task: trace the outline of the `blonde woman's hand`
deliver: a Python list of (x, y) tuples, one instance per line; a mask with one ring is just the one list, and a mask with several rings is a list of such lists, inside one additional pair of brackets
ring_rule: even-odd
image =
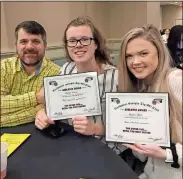
[(144, 145), (138, 144), (130, 145), (132, 144), (122, 144), (125, 146), (137, 152), (142, 155), (147, 156), (153, 157), (156, 158), (165, 160), (167, 158), (167, 154), (165, 149), (163, 149), (157, 145), (153, 144), (148, 144)]
[(54, 121), (49, 119), (44, 110), (45, 109), (42, 109), (39, 111), (38, 112), (35, 119), (35, 125), (38, 129), (42, 130), (46, 128), (51, 124), (54, 124)]
[(72, 121), (74, 129), (76, 132), (86, 135), (94, 135), (95, 133), (95, 125), (93, 121), (94, 120), (90, 120), (85, 116), (76, 116), (72, 118)]

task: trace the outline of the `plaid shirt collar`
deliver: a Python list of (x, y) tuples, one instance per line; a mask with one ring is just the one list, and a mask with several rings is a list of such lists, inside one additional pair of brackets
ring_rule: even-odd
[[(47, 59), (46, 61), (45, 56), (42, 61), (38, 64), (36, 68), (35, 75), (39, 75), (39, 74), (43, 68), (47, 65)], [(18, 61), (16, 70), (19, 71), (24, 70), (24, 68), (23, 64), (20, 59), (20, 57), (19, 59), (17, 55), (17, 61)]]

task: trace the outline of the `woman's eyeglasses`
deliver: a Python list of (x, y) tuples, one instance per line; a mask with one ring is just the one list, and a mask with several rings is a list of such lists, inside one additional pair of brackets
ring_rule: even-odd
[(89, 46), (90, 45), (92, 40), (94, 40), (94, 38), (90, 37), (92, 38), (87, 37), (89, 38), (86, 37), (85, 38), (77, 39), (70, 39), (65, 42), (67, 42), (67, 46), (70, 47), (75, 47), (78, 43), (79, 41), (81, 45), (85, 46)]

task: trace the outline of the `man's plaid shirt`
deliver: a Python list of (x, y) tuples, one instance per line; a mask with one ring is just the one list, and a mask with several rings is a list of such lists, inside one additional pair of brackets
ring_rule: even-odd
[(29, 75), (23, 70), (19, 57), (14, 57), (10, 58), (1, 60), (1, 73), (0, 75), (1, 79), (0, 84), (1, 82), (1, 107), (0, 111), (1, 115), (0, 122), (0, 126), (3, 127), (14, 126), (26, 123), (32, 122), (34, 120), (36, 113), (43, 107), (40, 103), (38, 106), (36, 99), (36, 93), (40, 90), (43, 85), (43, 77), (48, 76), (58, 75), (61, 71), (61, 67), (55, 64), (48, 59), (44, 57), (42, 64), (34, 74)]

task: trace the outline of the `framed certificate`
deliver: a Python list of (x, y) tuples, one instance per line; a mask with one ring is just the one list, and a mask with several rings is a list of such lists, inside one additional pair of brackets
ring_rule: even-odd
[(166, 147), (170, 147), (170, 143), (169, 120), (169, 110), (168, 93), (106, 93), (106, 141), (120, 142), (127, 143), (153, 144), (157, 144), (157, 145)]
[(47, 115), (53, 120), (58, 120), (71, 118), (76, 115), (84, 115), (88, 116), (101, 115), (101, 109), (99, 93), (98, 81), (97, 72), (89, 72), (87, 73), (81, 73), (69, 75), (56, 76), (48, 77), (44, 77), (44, 85), (45, 93), (46, 109)]

